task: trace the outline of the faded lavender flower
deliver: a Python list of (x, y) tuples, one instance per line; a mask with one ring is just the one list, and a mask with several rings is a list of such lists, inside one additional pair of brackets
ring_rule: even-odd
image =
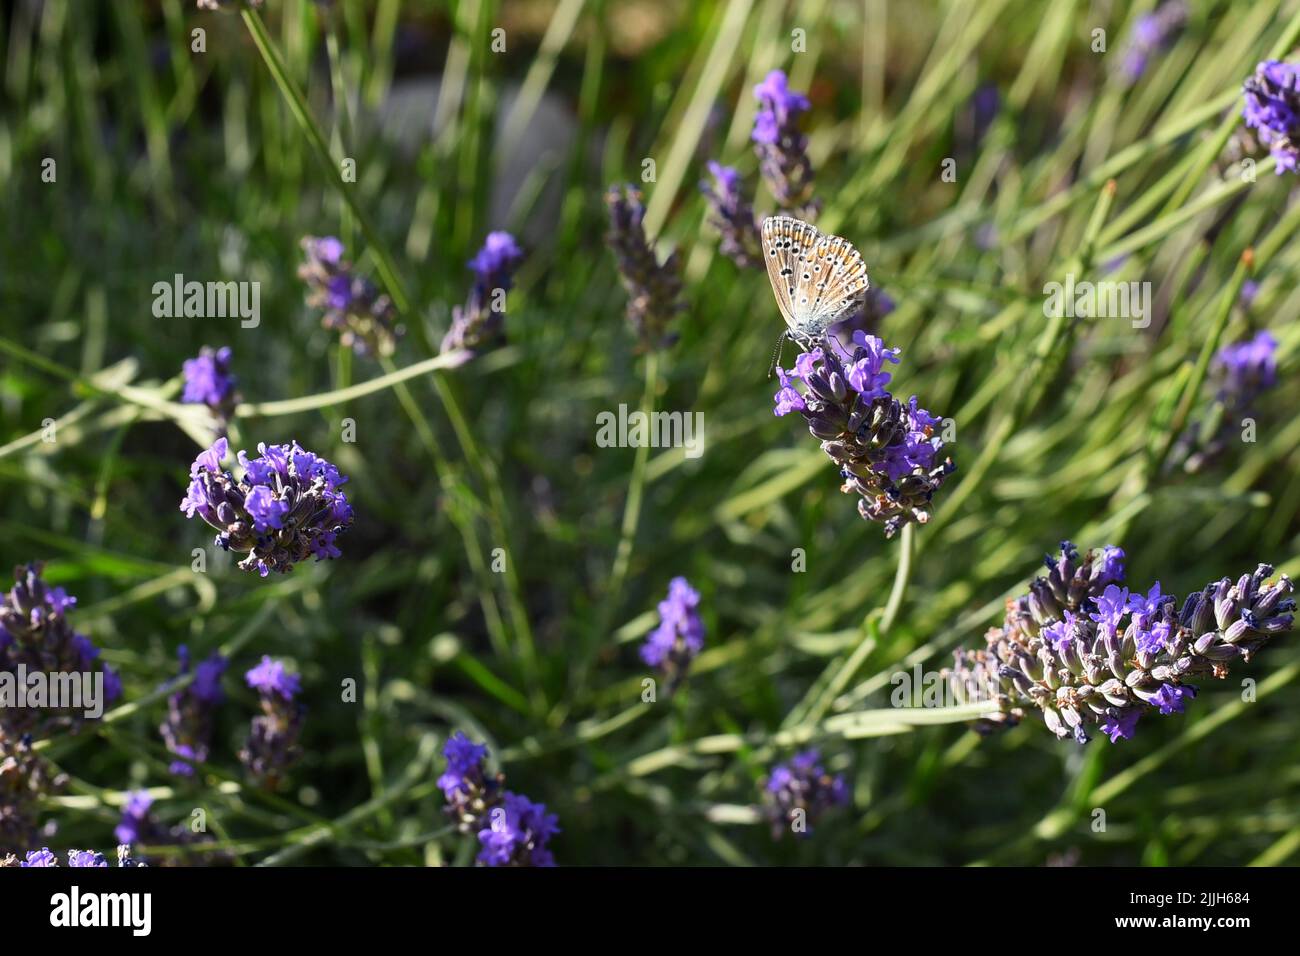
[(854, 348), (842, 362), (834, 338), (822, 338), (820, 346), (799, 356), (793, 369), (777, 369), (781, 386), (775, 396), (775, 414), (781, 416), (798, 411), (805, 419), (813, 436), (820, 440), (823, 451), (839, 466), (844, 482), (841, 490), (859, 494), (858, 510), (863, 518), (883, 524), (886, 537), (892, 537), (905, 523), (929, 521), (932, 497), (955, 467), (950, 458), (940, 458), (944, 442), (935, 429), (942, 421), (919, 406), (915, 395), (904, 406), (886, 388), (892, 376), (883, 369), (886, 362), (898, 363), (899, 349), (887, 349), (880, 338), (857, 331), (853, 336)]
[(705, 629), (698, 612), (700, 594), (681, 576), (671, 579), (666, 599), (658, 603), (660, 623), (648, 636), (640, 651), (641, 658), (647, 664), (660, 670), (666, 677), (670, 691), (678, 686), (685, 677), (692, 661), (703, 649)]
[(239, 400), (236, 390), (237, 381), (230, 370), (232, 351), (230, 347), (223, 347), (216, 350), (204, 345), (197, 357), (183, 361), (184, 384), (181, 399), (183, 403), (207, 405), (216, 420), (218, 434), (225, 434)]
[(831, 775), (822, 765), (819, 751), (813, 748), (795, 754), (788, 762), (775, 764), (763, 785), (763, 802), (772, 826), (773, 839), (780, 839), (787, 829), (803, 839), (811, 836), (813, 823), (830, 809), (849, 804), (851, 795), (843, 775)]
[(1258, 64), (1255, 74), (1243, 83), (1245, 103), (1243, 111), (1246, 126), (1257, 130), (1260, 142), (1268, 147), (1276, 162), (1276, 173), (1295, 172), (1300, 151), (1297, 138), (1300, 133), (1300, 73), (1295, 65), (1274, 60), (1267, 60)]
[(295, 700), (300, 690), (299, 678), (285, 670), (283, 663), (264, 655), (261, 662), (245, 674), (247, 685), (258, 691), (262, 714), (252, 719), (250, 736), (239, 754), (240, 760), (257, 780), (271, 789), (277, 787), (284, 774), (301, 756), (302, 750), (299, 744), (302, 720), (302, 705)]
[(447, 768), (437, 781), (447, 802), (445, 812), (454, 820), (460, 833), (476, 835), (480, 845), (477, 862), (485, 866), (555, 866), (554, 859), (547, 846), (551, 837), (559, 831), (556, 816), (547, 813), (544, 804), (532, 802), (526, 797), (504, 790), (504, 774), (488, 776), (485, 771), (487, 746), (473, 743), (464, 733), (457, 731), (446, 740), (443, 752), (447, 760)]
[(59, 791), (67, 781), (65, 776), (52, 774), (49, 765), (32, 750), (32, 741), (29, 735), (11, 736), (0, 727), (0, 855), (15, 852), (34, 843), (38, 837), (37, 817), (42, 799)]
[[(172, 774), (189, 777), (194, 775), (193, 763), (204, 763), (208, 757), (216, 710), (225, 697), (220, 682), (228, 662), (220, 653), (215, 652), (193, 669), (193, 678), (189, 683), (169, 696), (167, 715), (160, 731), (168, 750), (179, 757), (168, 766)], [(177, 649), (180, 662), (179, 679), (191, 675), (191, 660), (187, 647), (183, 645)]]
[(700, 182), (700, 188), (709, 203), (710, 211), (709, 222), (720, 234), (722, 252), (742, 268), (757, 268), (763, 265), (760, 232), (754, 211), (742, 188), (739, 171), (710, 160), (707, 165), (713, 182)]
[(1168, 0), (1154, 10), (1139, 16), (1133, 27), (1121, 64), (1121, 74), (1130, 86), (1137, 82), (1145, 72), (1151, 58), (1173, 46), (1187, 23), (1189, 12), (1184, 0)]
[(102, 699), (97, 702), (106, 708), (122, 696), (121, 681), (112, 669), (99, 661), (100, 651), (89, 638), (76, 632), (67, 620), (67, 611), (77, 603), (62, 587), (49, 587), (42, 578), (43, 563), (33, 562), (15, 569), (15, 585), (0, 601), (0, 732), (17, 738), (27, 731), (43, 733), (57, 728), (74, 729), (85, 720), (85, 710), (93, 708), (91, 700), (84, 700), (81, 707), (19, 706), (10, 697), (16, 692), (21, 667), (27, 675), (88, 674), (102, 681)]
[(523, 253), (510, 233), (496, 230), (488, 235), (483, 246), (468, 265), (475, 275), (475, 281), (465, 305), (453, 308), (452, 324), (441, 344), (442, 354), (463, 349), (478, 353), (504, 340), (505, 295), (512, 287), (514, 273), (523, 258)]
[(1239, 434), (1247, 419), (1255, 416), (1255, 404), (1261, 395), (1276, 386), (1276, 353), (1278, 342), (1270, 332), (1260, 330), (1252, 338), (1222, 347), (1213, 360), (1210, 379), (1215, 395), (1202, 419), (1189, 425), (1171, 451), (1167, 469), (1180, 466), (1190, 473), (1199, 472), (1219, 459)]
[(677, 253), (673, 252), (660, 264), (646, 237), (643, 222), (645, 211), (640, 192), (631, 186), (609, 188), (605, 196), (610, 218), (610, 228), (606, 238), (616, 254), (620, 277), (629, 297), (626, 313), (644, 351), (669, 347), (677, 337), (669, 331), (668, 325), (685, 307), (681, 301), (682, 283)]
[(814, 173), (807, 151), (807, 139), (798, 126), (800, 117), (811, 108), (807, 96), (789, 89), (786, 74), (780, 70), (773, 70), (754, 89), (754, 94), (759, 103), (751, 136), (759, 161), (761, 173), (781, 209), (800, 218), (813, 218), (820, 209), (820, 201), (812, 197)]
[(191, 468), (191, 484), (180, 506), (188, 518), (197, 515), (219, 532), (214, 542), (224, 549), (248, 555), (237, 564), (242, 570), (256, 570), (262, 577), (273, 571), (284, 573), (310, 556), (323, 560), (341, 556), (334, 540), (353, 523), (353, 511), (341, 486), (347, 481), (331, 463), (296, 444), (258, 445), (259, 457), (249, 460), (243, 450), (236, 455), (244, 475), (238, 480), (220, 464), (228, 456), (228, 441), (223, 437), (196, 458)]
[(360, 355), (390, 356), (404, 330), (396, 321), (396, 311), (390, 298), (382, 293), (368, 280), (356, 274), (352, 263), (344, 259), (344, 247), (338, 238), (306, 236), (300, 242), (307, 258), (298, 270), (298, 276), (308, 287), (307, 305), (325, 310), (321, 321), (324, 327), (340, 332), (340, 343)]
[(1197, 677), (1226, 678), (1231, 662), (1248, 660), (1275, 635), (1291, 629), (1296, 603), (1286, 574), (1269, 583), (1273, 568), (1265, 563), (1234, 581), (1225, 577), (1192, 594), (1180, 605), (1156, 583), (1145, 595), (1123, 588), (1123, 552), (1113, 546), (1082, 557), (1067, 540), (1056, 558), (1047, 557), (1048, 576), (1035, 579), (1027, 595), (1009, 603), (1002, 627), (989, 630), (984, 650), (956, 652), (955, 666), (944, 674), (961, 702), (987, 701), (996, 713), (976, 725), (983, 733), (1016, 724), (1030, 708), (1037, 708), (1051, 732), (1086, 744), (1091, 729), (1098, 729), (1114, 742), (1132, 737), (1143, 715), (1182, 713), (1198, 691), (1189, 681)]

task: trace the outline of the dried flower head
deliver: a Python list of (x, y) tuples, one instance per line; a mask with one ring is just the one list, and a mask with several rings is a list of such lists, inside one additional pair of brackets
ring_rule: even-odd
[(805, 419), (813, 436), (820, 440), (823, 451), (839, 466), (844, 482), (842, 490), (860, 495), (858, 510), (864, 519), (882, 523), (887, 537), (891, 537), (908, 521), (923, 523), (929, 520), (932, 497), (955, 467), (949, 458), (940, 458), (944, 443), (935, 429), (942, 421), (919, 406), (915, 395), (904, 406), (886, 388), (892, 376), (883, 369), (886, 362), (898, 363), (899, 350), (886, 348), (880, 338), (859, 332), (853, 334), (854, 349), (841, 360), (839, 345), (833, 337), (823, 337), (819, 346), (800, 355), (792, 370), (778, 369), (780, 387), (775, 396), (775, 414), (781, 416), (798, 411)]
[(221, 438), (196, 458), (191, 468), (191, 484), (180, 506), (188, 518), (197, 515), (220, 532), (215, 539), (220, 548), (248, 555), (237, 566), (266, 576), (272, 570), (283, 573), (310, 556), (322, 560), (341, 556), (334, 539), (351, 525), (354, 513), (341, 487), (347, 480), (333, 464), (296, 444), (258, 445), (259, 457), (249, 460), (243, 450), (236, 455), (244, 475), (238, 480), (221, 466), (229, 451), (227, 439)]
[(1123, 584), (1123, 553), (1113, 546), (1082, 557), (1068, 541), (1062, 543), (1059, 558), (1047, 558), (1048, 576), (1035, 579), (1025, 597), (1009, 602), (1003, 626), (988, 631), (985, 650), (956, 652), (956, 664), (946, 675), (960, 701), (988, 701), (996, 713), (977, 727), (986, 731), (1016, 724), (1030, 707), (1037, 708), (1050, 731), (1087, 743), (1089, 729), (1098, 728), (1114, 742), (1132, 737), (1142, 715), (1181, 713), (1198, 690), (1190, 681), (1197, 677), (1226, 677), (1232, 661), (1247, 661), (1275, 635), (1293, 627), (1292, 583), (1285, 575), (1269, 583), (1272, 567), (1263, 563), (1252, 573), (1211, 583), (1180, 604), (1157, 583), (1145, 594), (1130, 592)]
[(404, 329), (396, 323), (396, 311), (390, 298), (382, 293), (368, 280), (355, 273), (353, 264), (344, 258), (344, 247), (336, 237), (307, 237), (300, 242), (307, 258), (297, 272), (308, 288), (307, 305), (325, 310), (321, 321), (324, 327), (340, 332), (340, 343), (360, 355), (391, 356)]

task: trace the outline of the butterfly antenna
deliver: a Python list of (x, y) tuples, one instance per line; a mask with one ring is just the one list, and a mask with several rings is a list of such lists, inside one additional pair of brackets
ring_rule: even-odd
[(771, 365), (769, 369), (769, 379), (773, 376), (781, 357), (783, 350), (784, 343), (790, 334), (787, 329), (780, 334), (773, 356)]

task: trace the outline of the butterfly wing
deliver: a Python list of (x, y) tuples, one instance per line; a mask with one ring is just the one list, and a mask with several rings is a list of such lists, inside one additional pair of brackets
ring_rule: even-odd
[(847, 241), (837, 236), (823, 235), (819, 239), (800, 278), (810, 283), (814, 294), (809, 323), (823, 329), (860, 308), (869, 285), (865, 263), (856, 249)]
[(801, 286), (800, 277), (804, 272), (804, 262), (810, 255), (820, 235), (814, 227), (793, 217), (777, 216), (765, 218), (762, 228), (762, 247), (769, 279), (779, 308), (786, 323), (791, 330), (798, 331), (803, 327), (810, 315), (809, 307), (811, 303), (807, 288)]
[(860, 306), (869, 284), (865, 264), (856, 249), (841, 237), (820, 234), (814, 226), (792, 217), (778, 216), (765, 219), (762, 230), (764, 256), (769, 278), (780, 310), (789, 328), (801, 336), (819, 336), (826, 327)]

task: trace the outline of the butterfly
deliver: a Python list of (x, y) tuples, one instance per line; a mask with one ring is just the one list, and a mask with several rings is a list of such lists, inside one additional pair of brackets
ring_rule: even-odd
[(861, 306), (869, 286), (865, 263), (856, 249), (844, 238), (820, 233), (814, 226), (791, 216), (766, 217), (762, 225), (762, 248), (769, 278), (779, 308), (788, 327), (777, 347), (788, 337), (807, 349), (833, 325)]

